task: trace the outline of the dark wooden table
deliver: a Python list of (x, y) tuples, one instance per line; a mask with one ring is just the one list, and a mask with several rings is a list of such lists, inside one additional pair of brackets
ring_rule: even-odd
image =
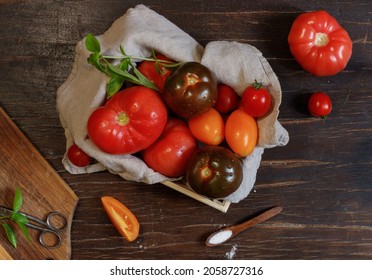
[[(34, 0), (30, 1), (2, 0), (0, 4), (0, 104), (20, 128), (80, 198), (74, 217), (72, 229), (72, 259), (324, 259), (372, 259), (372, 44), (371, 1), (200, 1), (86, 1)], [(65, 171), (61, 163), (65, 148), (65, 138), (56, 110), (56, 91), (70, 73), (73, 62), (75, 44), (89, 32), (100, 35), (129, 8), (141, 2), (169, 19), (204, 45), (213, 40), (228, 40), (251, 44), (259, 49), (268, 60), (279, 78), (283, 93), (283, 100), (279, 120), (291, 135), (288, 146), (265, 150), (254, 190), (247, 198), (238, 204), (233, 204), (225, 214), (161, 185), (147, 185), (129, 182), (107, 172), (85, 175), (72, 175)], [(345, 71), (333, 77), (315, 77), (301, 69), (290, 53), (287, 42), (287, 36), (292, 22), (300, 12), (323, 9), (331, 13), (349, 33), (353, 43), (353, 55)], [(100, 200), (101, 195), (113, 195), (126, 204), (137, 216), (141, 224), (140, 236), (135, 242), (129, 243), (119, 236), (103, 211)], [(281, 205), (284, 209), (282, 214), (240, 235), (222, 246), (210, 248), (203, 245), (208, 234), (225, 225), (237, 223), (273, 205)], [(333, 100), (334, 109), (326, 122), (308, 115), (306, 102), (310, 94), (316, 91), (327, 91)]]

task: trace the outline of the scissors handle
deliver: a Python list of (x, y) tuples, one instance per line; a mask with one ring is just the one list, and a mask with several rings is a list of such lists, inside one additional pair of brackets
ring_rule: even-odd
[[(63, 231), (67, 228), (68, 222), (66, 217), (62, 214), (59, 212), (56, 211), (49, 213), (48, 217), (47, 215), (46, 223), (49, 228), (55, 231), (59, 232)], [(58, 222), (62, 225), (55, 225), (55, 221), (53, 220), (58, 220)]]
[[(39, 241), (41, 245), (49, 249), (57, 248), (61, 245), (62, 241), (62, 236), (61, 238), (60, 232), (64, 231), (67, 228), (68, 224), (67, 218), (59, 212), (54, 211), (54, 212), (49, 213), (45, 221), (39, 219), (29, 215), (25, 216), (30, 220), (36, 223), (27, 223), (26, 226), (35, 229), (39, 230), (41, 232), (39, 236)], [(56, 225), (57, 221), (60, 225)]]

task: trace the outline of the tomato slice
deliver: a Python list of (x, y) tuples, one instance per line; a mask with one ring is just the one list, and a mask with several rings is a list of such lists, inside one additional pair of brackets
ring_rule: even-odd
[(134, 241), (138, 237), (139, 231), (140, 226), (138, 221), (134, 214), (123, 204), (115, 198), (108, 196), (102, 196), (101, 199), (104, 209), (108, 216), (111, 221), (115, 227), (122, 236), (129, 241)]

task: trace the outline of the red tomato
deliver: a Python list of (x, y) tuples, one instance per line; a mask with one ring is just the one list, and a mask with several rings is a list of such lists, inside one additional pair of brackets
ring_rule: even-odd
[[(155, 61), (142, 61), (138, 67), (138, 70), (153, 83), (158, 88), (161, 93), (164, 89), (164, 85), (167, 78), (172, 72), (169, 68), (164, 67), (162, 63), (157, 63), (157, 65)], [(162, 60), (168, 61), (173, 63), (175, 62), (170, 59), (162, 54), (157, 54), (156, 57), (157, 59)]]
[(324, 118), (331, 112), (332, 108), (332, 103), (330, 97), (326, 94), (322, 92), (317, 92), (319, 93), (314, 93), (310, 98), (308, 104), (308, 108), (310, 112), (313, 116), (316, 116)]
[(352, 54), (352, 42), (346, 30), (341, 27), (334, 17), (333, 17), (325, 11), (316, 11), (301, 14), (294, 21), (288, 37), (288, 40), (291, 52), (298, 62), (304, 69), (317, 76), (329, 76), (334, 75), (343, 70), (346, 66)]
[(258, 83), (257, 80), (255, 83), (245, 89), (242, 95), (242, 106), (247, 113), (253, 117), (261, 117), (265, 115), (268, 111), (270, 107), (271, 103), (271, 97), (268, 91), (264, 87), (263, 89), (262, 83)]
[(194, 137), (198, 139), (201, 142), (208, 145), (217, 145), (221, 143), (224, 139), (224, 121), (222, 117), (216, 109), (210, 108), (209, 110), (202, 114), (192, 118), (188, 120), (190, 130)]
[(146, 148), (152, 144), (160, 135), (165, 126), (167, 119), (167, 109), (156, 91), (142, 86), (136, 86), (122, 90), (109, 99), (104, 106), (98, 108), (93, 112), (88, 121), (88, 134), (92, 141), (103, 151), (110, 154), (133, 154)]
[(105, 196), (101, 198), (104, 209), (108, 216), (111, 221), (115, 227), (122, 236), (129, 241), (134, 241), (138, 236), (140, 227), (137, 219), (133, 213), (123, 204), (115, 198), (109, 196)]
[(190, 130), (185, 122), (179, 119), (169, 118), (167, 123), (161, 135), (156, 142), (142, 152), (143, 159), (148, 166), (154, 170), (168, 177), (178, 177), (182, 175), (186, 172), (186, 166), (187, 162), (197, 148), (197, 142), (191, 133)]
[(90, 163), (91, 159), (92, 158), (88, 155), (80, 148), (75, 144), (74, 144), (68, 149), (68, 153), (67, 154), (70, 161), (72, 163), (76, 166), (80, 167), (84, 167), (88, 165)]
[(225, 84), (218, 84), (217, 91), (217, 100), (215, 105), (214, 108), (218, 111), (223, 114), (230, 112), (233, 110), (238, 106), (239, 98), (238, 94), (229, 86)]
[(226, 123), (225, 132), (226, 141), (232, 151), (239, 155), (243, 157), (247, 156), (252, 153), (257, 144), (258, 134), (258, 129), (256, 121), (254, 118), (241, 109), (237, 109), (229, 116)]

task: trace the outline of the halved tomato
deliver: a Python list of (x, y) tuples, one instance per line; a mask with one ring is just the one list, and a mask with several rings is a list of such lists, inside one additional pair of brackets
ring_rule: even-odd
[(134, 241), (138, 237), (140, 225), (137, 219), (135, 216), (126, 206), (116, 199), (110, 196), (102, 196), (101, 199), (104, 209), (108, 216), (111, 221), (115, 227), (122, 236), (129, 241)]

